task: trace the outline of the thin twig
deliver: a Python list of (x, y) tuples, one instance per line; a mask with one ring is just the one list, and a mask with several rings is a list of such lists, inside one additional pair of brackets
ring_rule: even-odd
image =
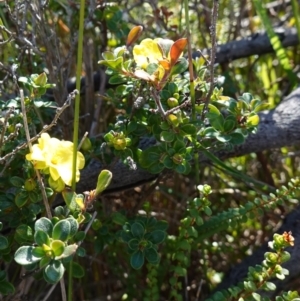
[(42, 300), (43, 301), (47, 301), (47, 300), (50, 296), (55, 288), (57, 284), (57, 283), (53, 285), (52, 285), (46, 295)]
[(57, 108), (55, 117), (54, 118), (52, 122), (48, 125), (44, 126), (42, 130), (34, 137), (29, 140), (29, 141), (18, 146), (11, 152), (5, 155), (4, 157), (0, 158), (0, 163), (4, 162), (5, 161), (12, 156), (15, 156), (17, 152), (27, 147), (28, 145), (28, 143), (32, 143), (36, 141), (39, 137), (40, 139), (41, 134), (46, 132), (50, 130), (52, 127), (56, 125), (59, 118), (65, 109), (71, 104), (71, 100), (75, 98), (75, 94), (79, 93), (77, 92), (79, 91), (75, 90), (69, 94), (67, 99), (63, 106), (59, 108)]
[(190, 99), (188, 99), (179, 105), (166, 111), (165, 114), (167, 116), (171, 114), (176, 111), (176, 110), (181, 109), (191, 104), (191, 103)]
[(80, 142), (77, 148), (77, 150), (80, 150), (82, 146), (83, 142), (84, 142), (88, 135), (88, 131), (87, 133), (86, 131)]
[(205, 104), (203, 109), (201, 117), (203, 121), (208, 108), (208, 105), (214, 89), (214, 67), (217, 49), (216, 34), (216, 27), (218, 15), (219, 1), (220, 0), (214, 0), (213, 2), (212, 15), (212, 23), (210, 28), (211, 32), (211, 43), (210, 66), (210, 88), (206, 98)]
[(203, 279), (200, 280), (202, 281), (200, 281), (196, 295), (196, 300), (194, 301), (199, 301), (199, 298), (200, 296), (203, 283)]
[[(25, 134), (26, 136), (27, 142), (30, 152), (32, 152), (32, 144), (30, 141), (30, 136), (28, 124), (26, 111), (24, 98), (24, 94), (23, 89), (20, 89), (20, 95), (21, 105), (23, 117)], [(35, 171), (37, 176), (41, 191), (42, 195), (43, 201), (47, 215), (47, 216), (50, 220), (52, 217), (52, 215), (45, 189), (44, 183), (39, 171), (36, 168)]]
[[(86, 227), (84, 231), (85, 233), (86, 235), (88, 231), (92, 225), (92, 224), (95, 219), (97, 215), (97, 212), (95, 211), (92, 216), (91, 219)], [(82, 244), (83, 241), (81, 241), (77, 243), (78, 247)]]
[(61, 292), (62, 297), (62, 301), (67, 301), (67, 296), (65, 286), (65, 282), (63, 276), (60, 280)]
[(10, 117), (14, 110), (14, 107), (10, 107), (6, 113), (4, 118), (3, 125), (0, 137), (0, 146), (1, 146), (0, 151), (0, 155), (1, 157), (3, 142), (4, 142), (4, 138), (7, 127), (9, 117)]
[(157, 107), (158, 113), (159, 111), (162, 116), (163, 117), (167, 116), (166, 115), (165, 111), (162, 105), (160, 100), (159, 91), (158, 92), (155, 88), (151, 89), (151, 93), (155, 101)]

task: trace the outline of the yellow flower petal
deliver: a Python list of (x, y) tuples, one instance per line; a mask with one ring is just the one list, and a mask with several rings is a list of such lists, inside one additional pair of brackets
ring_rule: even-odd
[(152, 63), (158, 63), (158, 60), (163, 59), (163, 54), (157, 42), (157, 41), (150, 39), (143, 39), (145, 40), (141, 41), (140, 45), (136, 45), (133, 49), (133, 53), (134, 59), (137, 65), (145, 70), (149, 64)]
[[(42, 169), (44, 170), (49, 168), (49, 172), (52, 179), (56, 181), (61, 178), (64, 183), (71, 186), (72, 177), (73, 153), (73, 143), (68, 141), (61, 141), (55, 138), (51, 138), (47, 133), (43, 133), (38, 140), (38, 144), (33, 145), (31, 153), (26, 155), (26, 159), (33, 162), (35, 169)], [(81, 152), (77, 152), (76, 181), (79, 181), (80, 174), (78, 170), (84, 168), (85, 161), (84, 157)]]

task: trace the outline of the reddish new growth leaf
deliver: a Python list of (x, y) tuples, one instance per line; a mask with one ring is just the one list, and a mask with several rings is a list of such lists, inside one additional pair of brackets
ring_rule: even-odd
[(182, 38), (175, 41), (170, 50), (170, 58), (171, 66), (174, 66), (177, 61), (181, 55), (184, 49), (187, 44), (187, 38)]

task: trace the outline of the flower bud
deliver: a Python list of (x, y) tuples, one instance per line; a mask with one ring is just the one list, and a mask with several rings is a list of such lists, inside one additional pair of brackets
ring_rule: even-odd
[(85, 138), (81, 146), (81, 149), (84, 151), (88, 151), (92, 149), (92, 144), (89, 138)]
[(179, 124), (180, 123), (178, 117), (176, 115), (172, 114), (171, 114), (167, 116), (168, 121), (174, 126), (177, 127)]
[(172, 159), (174, 163), (179, 165), (180, 164), (183, 162), (183, 157), (179, 154), (175, 154), (172, 158)]
[(174, 97), (169, 97), (171, 98), (168, 98), (167, 102), (169, 107), (172, 108), (177, 107), (179, 103), (178, 104), (178, 100)]
[(124, 138), (115, 138), (113, 141), (113, 145), (116, 150), (124, 150), (126, 147), (126, 139)]
[(31, 178), (29, 180), (28, 178), (25, 182), (24, 187), (26, 191), (32, 191), (36, 188), (37, 184), (35, 180)]
[(33, 82), (38, 86), (43, 87), (47, 84), (47, 76), (45, 72), (42, 73), (38, 75), (38, 76), (34, 78)]

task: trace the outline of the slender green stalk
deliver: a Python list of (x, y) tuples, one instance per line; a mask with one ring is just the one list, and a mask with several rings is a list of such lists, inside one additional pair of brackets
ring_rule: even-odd
[(79, 124), (79, 119), (80, 97), (80, 88), (81, 70), (82, 66), (83, 48), (83, 40), (84, 20), (85, 0), (80, 0), (80, 7), (79, 26), (78, 47), (77, 56), (76, 79), (76, 88), (79, 93), (76, 95), (75, 100), (74, 123), (73, 141), (74, 145), (73, 146), (73, 158), (72, 181), (72, 188), (75, 192), (76, 185), (76, 181), (77, 153), (78, 140)]
[[(195, 97), (195, 89), (194, 78), (193, 65), (192, 58), (191, 39), (190, 30), (189, 23), (190, 23), (189, 19), (189, 15), (188, 0), (184, 0), (186, 30), (187, 34), (188, 46), (188, 59), (189, 63), (190, 85), (190, 94), (192, 109), (192, 121), (196, 123)], [(200, 180), (199, 177), (199, 169), (200, 171), (199, 162), (199, 157), (197, 149), (194, 153), (195, 169), (196, 185), (198, 185)], [(197, 137), (196, 134), (194, 138), (193, 136), (193, 142), (196, 150), (197, 141)]]
[[(74, 124), (73, 143), (73, 158), (72, 181), (72, 188), (75, 192), (76, 186), (76, 181), (77, 149), (78, 143), (79, 121), (80, 95), (80, 90), (81, 70), (82, 66), (83, 48), (83, 40), (84, 22), (85, 0), (80, 0), (80, 4), (79, 27), (78, 46), (77, 57), (76, 80), (76, 88), (78, 92), (75, 98)], [(72, 301), (73, 299), (72, 292), (73, 294), (72, 271), (72, 259), (69, 264), (68, 290), (68, 301)]]
[(292, 86), (296, 85), (298, 80), (296, 74), (293, 72), (292, 67), (290, 64), (289, 59), (285, 50), (283, 47), (281, 42), (279, 38), (275, 33), (270, 20), (267, 15), (266, 10), (263, 6), (261, 0), (253, 0), (253, 3), (258, 14), (262, 21), (268, 36), (270, 40), (270, 42), (275, 52), (281, 66), (282, 66), (286, 73), (289, 79)]

